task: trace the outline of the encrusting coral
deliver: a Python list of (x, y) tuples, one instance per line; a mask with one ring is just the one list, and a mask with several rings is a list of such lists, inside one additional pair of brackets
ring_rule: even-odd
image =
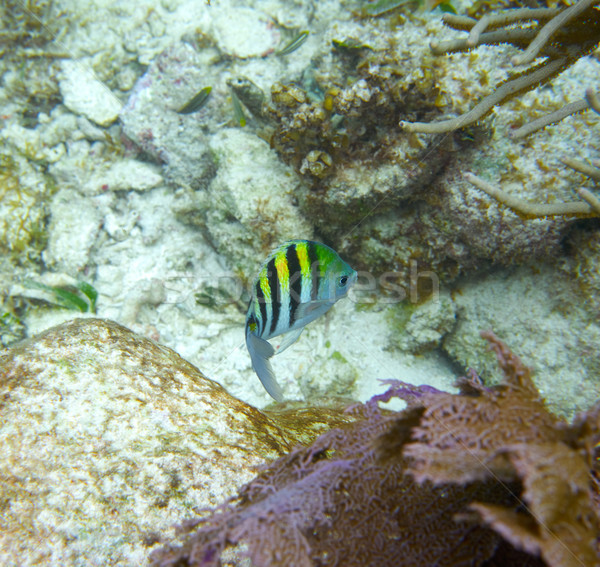
[[(596, 544), (598, 525), (597, 445), (600, 438), (600, 404), (568, 424), (548, 412), (530, 378), (530, 372), (493, 333), (486, 333), (505, 375), (504, 384), (486, 389), (475, 374), (459, 380), (459, 395), (393, 381), (388, 392), (352, 409), (358, 421), (325, 433), (307, 447), (298, 447), (266, 468), (234, 498), (184, 528), (192, 532), (183, 546), (166, 546), (153, 552), (153, 564), (163, 567), (178, 565), (216, 566), (227, 553), (249, 557), (254, 566), (379, 565), (452, 565), (599, 566)], [(376, 403), (395, 397), (408, 401), (408, 408), (398, 413), (381, 411)]]
[(68, 57), (55, 39), (60, 34), (60, 30), (65, 20), (65, 14), (53, 0), (5, 0), (0, 6), (0, 73), (3, 77), (3, 84), (13, 101), (23, 105), (25, 120), (36, 122), (39, 111), (49, 111), (59, 100), (57, 80), (58, 60)]

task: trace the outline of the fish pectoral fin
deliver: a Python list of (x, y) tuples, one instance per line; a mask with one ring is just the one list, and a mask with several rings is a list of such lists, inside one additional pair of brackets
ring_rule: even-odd
[(269, 342), (257, 336), (250, 332), (246, 336), (246, 343), (251, 359), (253, 368), (267, 392), (278, 402), (283, 402), (283, 394), (281, 388), (277, 382), (271, 365), (268, 359), (275, 354), (275, 350)]
[(282, 335), (282, 339), (281, 343), (277, 346), (275, 350), (275, 354), (279, 354), (282, 352), (298, 340), (304, 328), (305, 327), (300, 327), (300, 328), (290, 331)]
[(333, 303), (329, 301), (320, 301), (316, 300), (305, 303), (299, 305), (296, 314), (296, 320), (304, 325), (318, 318), (330, 309), (333, 305)]

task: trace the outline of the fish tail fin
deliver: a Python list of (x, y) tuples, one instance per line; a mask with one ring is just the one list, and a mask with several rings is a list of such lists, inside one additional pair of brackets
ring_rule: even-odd
[(278, 402), (283, 402), (283, 394), (281, 388), (277, 382), (271, 365), (268, 359), (274, 355), (275, 350), (269, 342), (257, 336), (248, 329), (246, 330), (246, 345), (251, 358), (253, 368), (267, 392)]

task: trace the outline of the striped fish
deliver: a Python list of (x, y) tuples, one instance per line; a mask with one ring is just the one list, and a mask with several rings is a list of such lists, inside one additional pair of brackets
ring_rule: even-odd
[[(276, 401), (283, 401), (283, 395), (274, 375), (269, 359), (284, 350), (298, 339), (305, 325), (322, 315), (331, 308), (336, 301), (344, 297), (357, 278), (357, 273), (331, 248), (321, 243), (305, 240), (290, 240), (272, 252), (263, 265), (254, 284), (246, 318), (246, 343), (251, 359), (253, 368), (267, 391)], [(267, 340), (280, 335), (286, 335), (276, 350)]]

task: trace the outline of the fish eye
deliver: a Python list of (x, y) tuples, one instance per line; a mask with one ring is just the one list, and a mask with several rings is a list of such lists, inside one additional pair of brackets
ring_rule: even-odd
[(348, 276), (344, 275), (339, 279), (339, 283), (342, 287), (346, 285), (348, 280)]

